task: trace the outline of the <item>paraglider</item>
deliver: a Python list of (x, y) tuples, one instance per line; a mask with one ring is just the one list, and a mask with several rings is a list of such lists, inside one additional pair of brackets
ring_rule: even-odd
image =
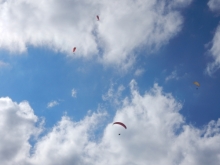
[(200, 88), (200, 84), (196, 81), (192, 83), (197, 86), (197, 90), (199, 86)]
[[(126, 130), (127, 129), (126, 125), (124, 123), (120, 122), (114, 122), (113, 125), (116, 124), (123, 126)], [(120, 135), (119, 133), (118, 135)]]
[(73, 48), (73, 53), (76, 51), (76, 47)]
[(120, 122), (114, 122), (113, 125), (116, 124), (123, 126), (126, 130), (127, 129), (126, 125), (124, 123)]
[(99, 16), (97, 14), (96, 18), (97, 16), (97, 21), (99, 21)]

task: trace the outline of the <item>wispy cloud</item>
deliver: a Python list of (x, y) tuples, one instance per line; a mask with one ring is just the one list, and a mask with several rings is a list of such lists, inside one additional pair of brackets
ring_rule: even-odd
[(173, 79), (178, 80), (179, 78), (177, 75), (177, 71), (175, 70), (176, 71), (172, 71), (172, 73), (164, 79), (166, 80), (164, 81), (168, 81)]
[(57, 101), (52, 101), (47, 104), (47, 108), (51, 108), (57, 105), (59, 105), (59, 102)]
[(220, 13), (220, 1), (218, 0), (209, 0), (208, 5), (211, 11), (215, 12)]
[(213, 39), (212, 42), (212, 46), (210, 50), (209, 49), (210, 54), (214, 61), (209, 63), (207, 66), (206, 71), (207, 74), (211, 76), (216, 71), (220, 68), (220, 47), (219, 49), (220, 41), (220, 25), (218, 26)]
[(122, 85), (120, 85), (116, 90), (114, 84), (112, 83), (106, 94), (102, 95), (102, 99), (105, 101), (109, 101), (115, 104), (115, 105), (119, 104), (119, 100), (121, 99), (121, 95), (122, 93), (125, 89), (126, 88)]
[(145, 69), (137, 69), (134, 74), (136, 76), (141, 76), (145, 71)]
[(10, 66), (10, 64), (2, 61), (0, 61), (0, 68), (6, 67)]
[[(212, 46), (210, 50), (209, 51), (210, 54), (214, 61), (209, 63), (208, 64), (205, 71), (208, 75), (212, 76), (220, 67), (220, 47), (219, 49), (220, 41), (220, 25), (218, 25), (217, 30), (216, 28), (215, 34), (212, 40)], [(218, 0), (209, 0), (208, 5), (211, 11), (215, 12), (220, 13), (220, 1)]]
[(177, 69), (173, 71), (172, 70), (171, 74), (166, 77), (165, 80), (167, 82), (171, 80), (179, 80), (185, 78), (188, 74), (187, 73), (183, 73)]
[(77, 94), (77, 93), (76, 89), (73, 88), (71, 92), (71, 96), (75, 98), (76, 98)]

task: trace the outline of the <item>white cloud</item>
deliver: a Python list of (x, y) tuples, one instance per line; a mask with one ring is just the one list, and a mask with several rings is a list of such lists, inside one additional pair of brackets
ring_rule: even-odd
[(71, 94), (72, 97), (76, 98), (77, 93), (76, 89), (72, 89)]
[(1, 61), (0, 62), (0, 68), (6, 67), (10, 66), (9, 63), (8, 63)]
[(57, 105), (59, 105), (59, 102), (57, 101), (52, 101), (47, 104), (47, 108), (51, 108)]
[(173, 79), (178, 80), (179, 78), (177, 75), (177, 71), (175, 70), (176, 71), (172, 71), (172, 73), (164, 79), (166, 80), (164, 81), (168, 81)]
[(73, 122), (70, 118), (66, 116), (62, 117), (61, 121), (44, 137), (36, 143), (34, 154), (29, 161), (30, 164), (37, 165), (43, 164), (52, 165), (59, 165), (63, 164), (68, 165), (73, 164), (77, 165), (81, 165), (85, 164), (88, 155), (87, 151), (87, 147), (94, 145), (91, 139), (91, 134), (94, 130), (94, 127), (99, 123), (97, 122), (102, 120), (106, 113), (95, 113), (85, 118), (81, 121), (77, 122)]
[(121, 95), (122, 93), (125, 89), (126, 88), (122, 85), (121, 85), (116, 89), (114, 89), (115, 84), (112, 83), (110, 88), (109, 89), (106, 94), (102, 95), (103, 102), (104, 101), (108, 101), (114, 104), (115, 105), (116, 105), (120, 104), (119, 100), (121, 99)]
[(28, 140), (33, 136), (37, 136), (39, 133), (41, 129), (34, 126), (38, 120), (37, 116), (34, 115), (33, 111), (28, 103), (29, 102), (24, 101), (20, 103), (13, 102), (10, 98), (6, 97), (7, 98), (0, 98), (0, 139), (1, 143), (0, 148), (0, 160), (1, 164), (8, 165), (23, 164), (24, 160), (27, 159), (29, 155), (29, 151), (31, 147)]
[(219, 14), (220, 10), (220, 0), (209, 0), (208, 5), (211, 11), (216, 12), (218, 12)]
[[(83, 0), (79, 1), (75, 0), (70, 1), (66, 0), (61, 1), (57, 0), (48, 1), (42, 0), (35, 1), (29, 0), (9, 0), (7, 1), (2, 1), (0, 5), (0, 47), (11, 51), (17, 54), (27, 51), (27, 47), (30, 45), (37, 47), (45, 46), (55, 51), (59, 51), (75, 58), (78, 57), (89, 58), (93, 57), (97, 58), (99, 62), (106, 64), (112, 64), (121, 67), (125, 69), (132, 65), (135, 60), (134, 50), (139, 49), (144, 46), (151, 50), (155, 50), (166, 43), (181, 30), (183, 20), (178, 10), (190, 4), (192, 0), (173, 0), (166, 2), (163, 0), (139, 0), (135, 1), (131, 0), (113, 1), (106, 0), (102, 1), (98, 0)], [(72, 54), (72, 47), (77, 47), (76, 53)], [(100, 17), (100, 21), (95, 20), (98, 13)]]
[[(220, 26), (219, 24), (216, 30), (215, 34), (212, 41), (212, 46), (210, 50), (209, 51), (211, 55), (214, 60), (213, 62), (208, 63), (207, 67), (206, 68), (206, 73), (211, 76), (220, 68), (220, 50), (219, 46), (220, 42)], [(220, 0), (209, 0), (208, 5), (211, 11), (220, 13)]]
[[(183, 116), (179, 112), (182, 106), (169, 94), (163, 93), (162, 88), (155, 84), (153, 88), (141, 96), (138, 91), (136, 83), (133, 79), (130, 84), (131, 91), (131, 95), (121, 101), (122, 107), (118, 109), (112, 122), (117, 121), (124, 122), (127, 126), (126, 130), (122, 127), (115, 125), (109, 124), (104, 128), (103, 136), (96, 139), (94, 136), (95, 131), (100, 124), (105, 122), (106, 112), (100, 112), (94, 113), (77, 122), (72, 120), (67, 116), (63, 116), (61, 120), (55, 125), (51, 131), (45, 134), (42, 138), (38, 139), (33, 151), (33, 154), (29, 156), (28, 151), (29, 148), (27, 139), (24, 138), (23, 143), (9, 143), (7, 141), (1, 145), (1, 151), (8, 149), (8, 152), (1, 152), (5, 154), (0, 160), (6, 165), (24, 164), (25, 165), (39, 165), (43, 164), (52, 165), (59, 165), (63, 164), (68, 165), (72, 164), (77, 165), (87, 165), (91, 164), (96, 165), (104, 164), (109, 165), (147, 165), (162, 165), (166, 164), (171, 165), (205, 165), (210, 164), (215, 165), (219, 165), (220, 157), (220, 149), (218, 144), (220, 143), (220, 119), (216, 121), (211, 121), (208, 125), (201, 129), (196, 128), (193, 126), (185, 123)], [(19, 105), (14, 103), (9, 99), (1, 98), (0, 101), (1, 124), (0, 126), (1, 132), (5, 132), (9, 130), (6, 126), (12, 126), (9, 128), (14, 129), (9, 132), (7, 139), (21, 138), (32, 133), (36, 119), (31, 111), (27, 118), (33, 122), (24, 122), (26, 118), (20, 120), (16, 123), (11, 122), (23, 108), (28, 105), (18, 108), (13, 108)], [(18, 159), (23, 161), (17, 161), (11, 152), (15, 152), (12, 148), (18, 145), (16, 152), (22, 157)], [(23, 131), (13, 128), (20, 125), (24, 126), (21, 128), (28, 128)], [(24, 143), (28, 146), (24, 150), (20, 149), (25, 146)], [(9, 122), (5, 122), (1, 119), (8, 119)], [(7, 118), (8, 113), (11, 118)], [(121, 133), (120, 137), (117, 133)]]
[(134, 74), (135, 76), (139, 76), (143, 74), (145, 71), (145, 69), (137, 69)]
[[(176, 69), (171, 72), (171, 74), (166, 77), (165, 80), (167, 82), (171, 80), (179, 80), (185, 78), (188, 74), (185, 72), (184, 74), (181, 68), (180, 69)], [(166, 72), (165, 70), (164, 72)]]
[(218, 26), (213, 39), (212, 42), (212, 46), (210, 50), (211, 55), (214, 60), (214, 61), (208, 64), (206, 69), (206, 73), (210, 75), (211, 75), (220, 68), (220, 46), (219, 48), (220, 40), (220, 25)]

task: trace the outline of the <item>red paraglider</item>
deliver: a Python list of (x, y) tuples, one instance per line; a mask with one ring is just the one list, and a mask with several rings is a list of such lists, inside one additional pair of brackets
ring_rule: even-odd
[(127, 129), (126, 125), (124, 123), (120, 122), (114, 122), (113, 125), (116, 124), (118, 124), (122, 126), (126, 129)]
[(76, 51), (76, 47), (73, 48), (73, 53)]
[(97, 16), (97, 21), (99, 21), (99, 16), (97, 14), (96, 18)]

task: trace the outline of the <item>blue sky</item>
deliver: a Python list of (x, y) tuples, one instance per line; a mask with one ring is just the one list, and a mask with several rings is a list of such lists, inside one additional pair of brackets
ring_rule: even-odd
[[(28, 165), (91, 164), (140, 165), (145, 164), (196, 165), (219, 164), (220, 122), (220, 94), (219, 90), (220, 74), (220, 27), (219, 22), (220, 0), (162, 0), (154, 1), (150, 0), (96, 1), (84, 0), (42, 1), (35, 2), (28, 0), (0, 0), (0, 87), (0, 140), (4, 145), (0, 145), (0, 161), (7, 165), (19, 164)], [(125, 130), (119, 126), (112, 126), (113, 121), (121, 121), (129, 128)], [(201, 86), (197, 89), (193, 82), (198, 81)], [(96, 21), (96, 14), (100, 17), (100, 21)], [(76, 53), (71, 51), (76, 46)]]

